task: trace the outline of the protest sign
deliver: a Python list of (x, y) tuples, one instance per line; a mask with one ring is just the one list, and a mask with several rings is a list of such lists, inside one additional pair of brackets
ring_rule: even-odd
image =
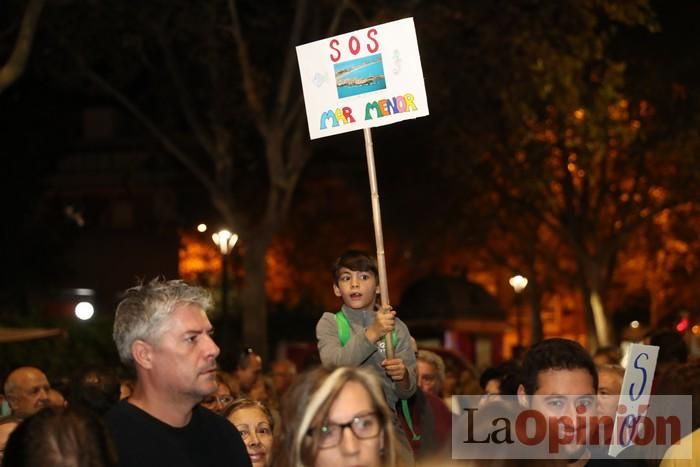
[(314, 139), (362, 129), (384, 125), (428, 115), (428, 106), (413, 18), (407, 18), (298, 46), (297, 53), (305, 102), (310, 138)]
[(652, 385), (656, 366), (659, 348), (655, 346), (636, 344), (631, 344), (628, 351), (627, 364), (613, 429), (613, 435), (608, 452), (609, 455), (616, 457), (625, 449), (633, 444), (638, 432), (640, 425), (639, 421), (644, 418), (648, 411)]
[[(363, 129), (369, 177), (377, 253), (381, 306), (389, 305), (389, 299), (378, 188), (375, 167), (371, 128), (428, 115), (428, 107), (414, 23), (411, 17), (301, 45), (296, 48), (306, 109), (310, 138), (314, 139)], [(385, 339), (387, 358), (393, 358), (393, 345), (389, 333)]]

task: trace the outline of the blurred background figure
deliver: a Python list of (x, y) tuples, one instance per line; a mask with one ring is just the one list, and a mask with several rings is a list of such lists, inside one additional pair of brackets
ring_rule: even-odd
[(49, 399), (48, 405), (52, 407), (66, 407), (67, 403), (63, 395), (57, 389), (51, 388), (48, 392), (48, 401)]
[(682, 336), (676, 331), (668, 329), (661, 329), (655, 331), (648, 337), (648, 345), (658, 346), (659, 350), (657, 362), (657, 367), (675, 363), (683, 364), (687, 362), (689, 353), (687, 345)]
[(133, 378), (123, 378), (120, 380), (119, 397), (120, 400), (129, 398), (133, 392), (135, 383)]
[(384, 394), (377, 377), (371, 372), (357, 368), (344, 367), (331, 371), (321, 367), (302, 374), (288, 391), (283, 401), (282, 412), (283, 425), (273, 451), (273, 466), (278, 467), (311, 467), (357, 465), (368, 467), (397, 467), (397, 446), (391, 410), (386, 404)]
[(8, 439), (11, 434), (22, 421), (19, 417), (7, 416), (0, 419), (0, 466), (2, 464), (4, 453)]
[(97, 417), (89, 412), (73, 408), (49, 407), (28, 418), (13, 431), (6, 446), (2, 467), (115, 467), (117, 463), (116, 454), (105, 428)]
[(479, 379), (479, 384), (482, 390), (486, 400), (497, 398), (501, 395), (516, 395), (518, 386), (521, 382), (519, 377), (520, 373), (520, 366), (516, 361), (508, 360), (496, 366), (486, 368), (482, 373)]
[(39, 369), (32, 367), (20, 367), (11, 372), (7, 378), (4, 387), (4, 393), (13, 415), (22, 418), (32, 415), (49, 404), (49, 396), (50, 384), (45, 374)]
[[(604, 422), (605, 443), (609, 443), (615, 418), (624, 376), (625, 370), (620, 365), (614, 364), (605, 364), (597, 367), (598, 371), (598, 388), (597, 395), (598, 415)], [(601, 418), (606, 416), (611, 418)]]
[(472, 366), (468, 365), (460, 374), (459, 382), (456, 390), (456, 394), (469, 395), (481, 395), (481, 388), (479, 384), (479, 377), (477, 371)]
[(451, 413), (441, 399), (441, 391), (444, 378), (445, 365), (442, 357), (431, 351), (417, 349), (416, 341), (411, 337), (411, 344), (416, 355), (417, 389), (409, 399), (398, 401), (395, 408), (401, 427), (406, 434), (416, 462), (423, 462), (427, 459), (433, 461), (439, 458), (449, 459), (446, 449), (451, 433)]
[(68, 405), (88, 410), (100, 416), (106, 414), (120, 399), (120, 384), (119, 380), (112, 372), (102, 369), (91, 369), (85, 371), (76, 378), (71, 386), (67, 397)]
[[(659, 394), (676, 395), (688, 395), (692, 396), (691, 413), (691, 433), (684, 433), (679, 445), (671, 446), (666, 452), (660, 465), (662, 467), (695, 467), (700, 465), (700, 361), (697, 360), (681, 364), (673, 363), (667, 365), (664, 372), (660, 376), (660, 380), (657, 387)], [(687, 448), (692, 448), (692, 459), (681, 459), (683, 452), (688, 452)]]
[(619, 348), (610, 346), (604, 346), (606, 347), (601, 347), (596, 350), (592, 357), (595, 364), (598, 367), (605, 365), (620, 365), (621, 361), (621, 353)]
[(443, 384), (445, 376), (445, 365), (443, 359), (435, 353), (427, 350), (419, 350), (416, 354), (417, 386), (424, 392), (439, 397), (442, 393)]
[(254, 352), (252, 348), (245, 348), (239, 355), (234, 373), (235, 380), (238, 385), (241, 395), (247, 396), (262, 374), (262, 360), (261, 356)]
[(282, 396), (293, 382), (297, 374), (297, 369), (295, 364), (292, 361), (285, 359), (274, 361), (271, 365), (271, 370), (270, 374), (272, 381), (273, 387), (280, 398)]
[(445, 368), (445, 373), (443, 381), (443, 386), (441, 396), (444, 402), (448, 408), (451, 408), (451, 397), (457, 394), (457, 390), (459, 383), (460, 372), (453, 364), (446, 363)]
[(229, 407), (238, 396), (238, 391), (232, 388), (232, 379), (225, 373), (221, 371), (217, 371), (216, 374), (217, 387), (216, 391), (202, 400), (201, 405), (216, 413), (221, 414)]
[(259, 402), (244, 398), (237, 400), (225, 410), (224, 415), (238, 430), (244, 442), (253, 467), (270, 467), (272, 460), (272, 451), (276, 424), (271, 413), (266, 406)]

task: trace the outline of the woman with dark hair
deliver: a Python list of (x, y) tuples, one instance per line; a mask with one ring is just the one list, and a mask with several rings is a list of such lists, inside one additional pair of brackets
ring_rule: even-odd
[(277, 467), (309, 467), (362, 465), (368, 467), (397, 467), (396, 437), (391, 411), (386, 403), (380, 384), (375, 375), (367, 370), (350, 367), (343, 367), (332, 371), (321, 368), (316, 369), (302, 375), (286, 393), (282, 403), (282, 414), (283, 426), (275, 445), (272, 464)]
[(273, 441), (275, 425), (273, 417), (269, 409), (260, 402), (243, 398), (235, 401), (222, 413), (238, 430), (244, 442), (253, 467), (267, 467), (271, 466)]
[(113, 467), (117, 465), (116, 453), (104, 426), (96, 416), (88, 411), (73, 408), (48, 407), (28, 418), (15, 429), (8, 440), (2, 465), (4, 467)]

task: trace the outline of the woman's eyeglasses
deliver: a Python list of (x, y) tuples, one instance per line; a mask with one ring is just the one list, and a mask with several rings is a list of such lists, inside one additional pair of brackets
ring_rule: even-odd
[(233, 402), (235, 398), (230, 395), (225, 395), (221, 396), (208, 396), (203, 399), (202, 403), (206, 405), (212, 405), (216, 403), (220, 404), (221, 406), (225, 407), (229, 405)]
[(321, 449), (336, 447), (341, 441), (345, 428), (349, 428), (357, 439), (370, 439), (378, 436), (381, 431), (380, 419), (377, 413), (373, 412), (372, 413), (360, 414), (352, 418), (349, 422), (342, 424), (330, 423), (326, 423), (319, 427), (310, 429), (308, 434), (314, 438)]

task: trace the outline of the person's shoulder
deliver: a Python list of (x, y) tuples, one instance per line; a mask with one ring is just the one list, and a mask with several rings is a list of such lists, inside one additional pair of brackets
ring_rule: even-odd
[(109, 427), (116, 426), (124, 422), (133, 417), (137, 416), (137, 411), (125, 398), (109, 409), (105, 415), (105, 422)]
[(228, 461), (235, 460), (237, 466), (239, 462), (246, 462), (249, 458), (245, 446), (238, 431), (230, 421), (223, 417), (199, 405), (193, 408), (193, 420), (196, 424), (195, 429), (207, 433), (206, 439), (218, 448), (223, 449), (219, 454)]
[(397, 316), (395, 322), (395, 327), (397, 331), (397, 333), (403, 336), (407, 336), (406, 335), (410, 336), (410, 331), (406, 323), (403, 321)]
[(334, 312), (324, 312), (317, 322), (317, 327), (326, 325), (331, 324), (336, 327), (335, 317), (336, 313)]
[(451, 412), (447, 407), (442, 399), (430, 393), (423, 393), (427, 401), (433, 412), (447, 417), (451, 417)]
[(131, 404), (126, 400), (122, 400), (115, 405), (105, 414), (104, 423), (113, 440), (118, 450), (121, 450), (131, 445), (142, 445), (142, 442), (152, 435), (153, 431), (158, 429), (157, 423), (154, 423), (152, 417)]
[(192, 418), (198, 426), (211, 427), (220, 432), (229, 434), (233, 433), (236, 434), (238, 433), (234, 426), (225, 418), (200, 405), (196, 405), (192, 411)]
[(396, 326), (399, 327), (403, 327), (407, 329), (408, 329), (408, 327), (404, 321), (397, 315), (395, 319)]

